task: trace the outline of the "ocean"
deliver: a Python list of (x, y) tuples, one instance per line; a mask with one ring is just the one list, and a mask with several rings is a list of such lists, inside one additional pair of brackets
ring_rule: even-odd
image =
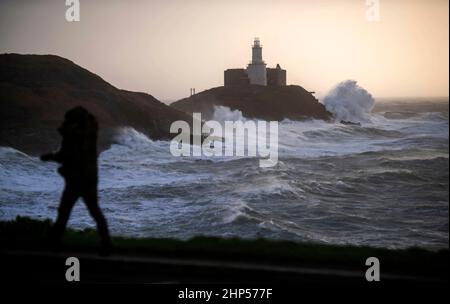
[[(419, 104), (415, 101), (397, 103), (381, 103), (371, 112), (360, 126), (314, 120), (300, 121), (282, 121), (279, 125), (279, 161), (275, 167), (259, 168), (259, 158), (245, 157), (233, 158), (175, 157), (170, 154), (168, 141), (154, 141), (131, 128), (123, 128), (114, 145), (99, 156), (100, 183), (99, 188), (100, 203), (113, 235), (187, 239), (198, 235), (229, 237), (276, 239), (331, 244), (365, 245), (390, 248), (404, 248), (415, 246), (435, 250), (449, 247), (449, 128), (448, 101), (445, 107), (437, 107), (431, 102)], [(57, 164), (41, 162), (38, 158), (8, 147), (0, 147), (0, 220), (10, 220), (19, 215), (38, 219), (55, 218), (59, 200), (63, 187), (63, 179), (56, 173)], [(79, 201), (71, 215), (69, 226), (76, 228), (96, 228), (83, 203)]]

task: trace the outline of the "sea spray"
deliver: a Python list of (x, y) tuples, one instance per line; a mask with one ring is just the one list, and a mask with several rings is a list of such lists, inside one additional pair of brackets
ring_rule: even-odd
[(213, 120), (223, 123), (226, 121), (246, 121), (247, 119), (245, 118), (240, 110), (232, 110), (228, 107), (222, 106), (215, 106), (214, 109)]
[(369, 92), (357, 84), (357, 82), (353, 80), (347, 80), (340, 83), (330, 91), (323, 101), (324, 104), (327, 110), (332, 113), (337, 121), (364, 122), (370, 121), (369, 116), (374, 106), (374, 99)]

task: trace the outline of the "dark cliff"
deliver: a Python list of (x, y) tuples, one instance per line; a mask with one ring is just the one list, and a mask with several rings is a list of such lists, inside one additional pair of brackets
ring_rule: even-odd
[(56, 130), (60, 124), (66, 111), (76, 105), (80, 105), (86, 108), (96, 116), (100, 124), (100, 149), (105, 148), (111, 143), (113, 134), (117, 127), (124, 126), (130, 126), (154, 139), (165, 139), (170, 137), (169, 129), (172, 122), (176, 120), (192, 121), (190, 117), (184, 113), (162, 103), (150, 95), (117, 89), (96, 75), (66, 59), (51, 55), (32, 55), (4, 54), (0, 57), (0, 146), (9, 146), (30, 153), (35, 154), (57, 148), (60, 139)]

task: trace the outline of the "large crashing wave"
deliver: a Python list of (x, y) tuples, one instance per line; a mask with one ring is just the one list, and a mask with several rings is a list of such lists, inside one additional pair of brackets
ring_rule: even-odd
[(340, 83), (328, 93), (328, 95), (324, 98), (323, 102), (326, 108), (329, 112), (333, 113), (335, 118), (340, 121), (363, 122), (370, 121), (369, 116), (374, 106), (374, 99), (369, 92), (357, 84), (357, 82), (353, 80), (347, 80)]

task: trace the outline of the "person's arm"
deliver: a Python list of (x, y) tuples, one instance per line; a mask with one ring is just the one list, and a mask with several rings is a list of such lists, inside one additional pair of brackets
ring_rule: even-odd
[(41, 161), (51, 161), (61, 163), (63, 162), (63, 157), (66, 144), (65, 135), (66, 131), (65, 131), (70, 125), (68, 126), (66, 122), (63, 122), (62, 126), (58, 128), (58, 132), (60, 133), (63, 138), (62, 141), (61, 146), (57, 152), (51, 153), (47, 153), (40, 156)]
[(41, 161), (53, 161), (55, 162), (62, 163), (62, 155), (61, 151), (59, 151), (55, 153), (50, 153), (44, 154), (40, 156)]

